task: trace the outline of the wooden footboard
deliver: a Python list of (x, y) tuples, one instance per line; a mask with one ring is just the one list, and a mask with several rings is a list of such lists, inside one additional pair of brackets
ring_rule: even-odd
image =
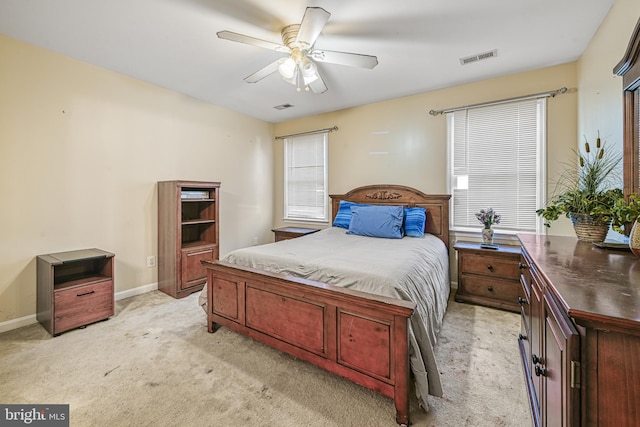
[(202, 261), (207, 270), (208, 303), (207, 307), (208, 331), (213, 333), (217, 323), (250, 337), (394, 399), (397, 424), (409, 425), (409, 383), (408, 320), (415, 307), (415, 303), (375, 295), (235, 265), (220, 261)]

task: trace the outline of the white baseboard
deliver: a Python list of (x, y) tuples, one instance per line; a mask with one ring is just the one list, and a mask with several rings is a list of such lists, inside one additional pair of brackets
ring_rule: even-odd
[[(7, 320), (9, 321), (0, 322), (0, 333), (1, 333), (16, 329), (33, 324), (37, 322), (36, 314), (32, 314), (24, 317)], [(135, 288), (115, 293), (115, 301), (150, 292), (158, 289), (158, 282), (146, 285)]]
[(9, 321), (0, 322), (0, 333), (6, 332), (15, 329), (35, 323), (37, 323), (36, 314), (29, 315), (19, 318), (8, 320)]
[(145, 285), (131, 289), (115, 293), (115, 299), (116, 301), (134, 296), (139, 295), (159, 289), (158, 288), (158, 282), (146, 285)]

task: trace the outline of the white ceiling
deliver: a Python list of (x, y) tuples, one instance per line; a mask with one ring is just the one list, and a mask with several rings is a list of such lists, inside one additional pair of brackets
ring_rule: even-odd
[[(270, 122), (277, 122), (423, 92), (568, 62), (579, 58), (615, 0), (333, 0), (318, 1), (286, 0), (0, 0), (0, 33), (111, 70)], [(242, 79), (284, 55), (273, 51), (217, 38), (216, 31), (227, 30), (281, 44), (280, 29), (286, 25), (299, 23), (307, 6), (320, 6), (332, 14), (316, 44), (316, 48), (376, 55), (380, 64), (372, 70), (328, 64), (318, 64), (329, 90), (325, 93), (298, 92), (276, 73), (254, 84), (245, 83)], [(497, 57), (461, 66), (459, 58), (497, 49)], [(287, 103), (295, 107), (279, 111), (272, 107)]]

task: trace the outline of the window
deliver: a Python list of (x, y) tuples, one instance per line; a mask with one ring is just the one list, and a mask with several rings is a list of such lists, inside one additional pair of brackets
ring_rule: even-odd
[(542, 232), (543, 224), (534, 211), (544, 203), (544, 154), (546, 127), (546, 98), (517, 101), (457, 110), (447, 114), (449, 157), (449, 186), (452, 197), (451, 222), (453, 230), (470, 230), (482, 227), (474, 215), (481, 209), (492, 207), (501, 215), (501, 222), (495, 228), (503, 232)]
[(285, 203), (284, 216), (286, 220), (328, 222), (327, 178), (327, 152), (328, 132), (323, 132), (304, 135), (287, 137), (284, 141), (285, 163)]

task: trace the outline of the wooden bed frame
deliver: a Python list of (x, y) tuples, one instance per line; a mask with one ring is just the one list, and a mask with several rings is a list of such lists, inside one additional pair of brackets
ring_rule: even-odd
[[(396, 407), (396, 423), (403, 425), (409, 425), (409, 406), (410, 372), (408, 350), (408, 321), (415, 307), (413, 302), (389, 298), (298, 278), (235, 265), (221, 261), (201, 261), (207, 269), (207, 308), (208, 332), (214, 332), (217, 325), (221, 325), (341, 376), (393, 399)], [(357, 188), (343, 195), (331, 195), (334, 219), (341, 199), (370, 204), (417, 206), (428, 208), (426, 231), (439, 237), (449, 247), (449, 195), (428, 195), (409, 187), (393, 185), (373, 185)]]

